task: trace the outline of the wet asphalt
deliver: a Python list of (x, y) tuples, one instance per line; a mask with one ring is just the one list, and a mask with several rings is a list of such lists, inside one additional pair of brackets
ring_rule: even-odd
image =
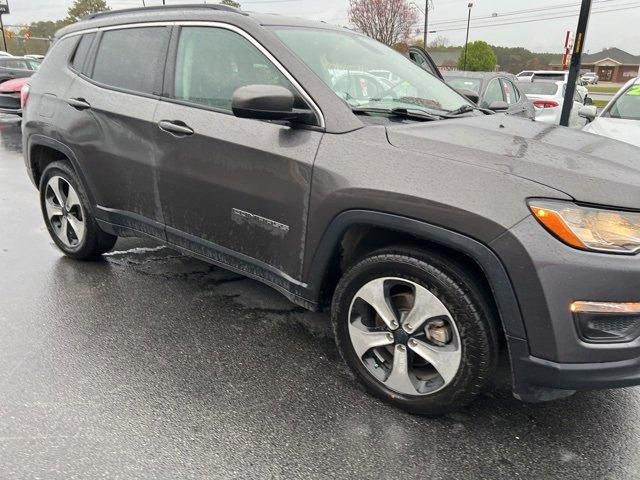
[(81, 263), (65, 258), (53, 245), (41, 220), (37, 192), (28, 180), (22, 158), (19, 123), (0, 118), (0, 479), (195, 478), (280, 478), (563, 479), (640, 479), (640, 388), (581, 393), (560, 402), (532, 405), (517, 402), (504, 385), (460, 412), (437, 418), (412, 417), (363, 393), (340, 360), (332, 340), (327, 314), (307, 313), (266, 287), (144, 240), (119, 241), (114, 251), (99, 262)]

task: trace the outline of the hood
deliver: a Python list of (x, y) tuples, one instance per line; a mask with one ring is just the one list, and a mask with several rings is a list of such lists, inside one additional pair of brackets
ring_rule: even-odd
[(388, 127), (388, 139), (391, 144), (400, 148), (476, 165), (530, 180), (558, 190), (572, 197), (577, 201), (617, 207), (640, 209), (640, 148), (621, 142), (554, 125), (503, 115), (490, 115), (421, 123), (409, 126)]
[(584, 128), (583, 131), (624, 142), (640, 147), (640, 120), (621, 119), (604, 117), (598, 117)]
[(5, 93), (10, 93), (19, 92), (22, 88), (31, 78), (17, 78), (19, 79), (14, 79), (6, 81), (0, 84), (0, 92)]

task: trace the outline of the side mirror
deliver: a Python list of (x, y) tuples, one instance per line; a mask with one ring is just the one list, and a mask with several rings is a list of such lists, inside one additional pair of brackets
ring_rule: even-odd
[(597, 109), (595, 106), (591, 105), (586, 105), (582, 107), (581, 107), (578, 112), (579, 117), (585, 118), (589, 122), (593, 121), (596, 118), (597, 114)]
[(295, 100), (294, 94), (288, 89), (284, 87), (273, 85), (248, 85), (237, 89), (232, 96), (232, 111), (236, 117), (243, 118), (264, 120), (283, 121), (294, 123), (313, 123), (315, 116), (311, 110), (299, 109), (294, 108)]
[(585, 106), (589, 106), (593, 105), (593, 99), (591, 98), (592, 97), (586, 96), (584, 100), (584, 104)]
[(479, 94), (473, 91), (473, 90), (462, 88), (456, 88), (457, 92), (465, 97), (472, 102), (477, 105), (479, 101)]
[(503, 101), (493, 101), (489, 106), (488, 108), (493, 111), (499, 112), (500, 111), (504, 111), (508, 110), (509, 106), (507, 102)]

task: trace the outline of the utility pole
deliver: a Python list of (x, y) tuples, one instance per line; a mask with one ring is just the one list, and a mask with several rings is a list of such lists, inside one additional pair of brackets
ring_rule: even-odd
[(8, 0), (0, 0), (0, 29), (2, 32), (2, 36), (4, 48), (4, 51), (8, 53), (8, 49), (6, 40), (5, 29), (2, 18), (3, 13), (4, 14), (9, 14), (10, 12), (9, 6), (8, 4)]
[(467, 61), (467, 51), (469, 35), (470, 22), (471, 10), (473, 6), (473, 2), (469, 2), (468, 5), (468, 19), (466, 32), (466, 36), (464, 54), (463, 71), (466, 71)]
[(564, 98), (562, 112), (560, 121), (560, 125), (564, 126), (568, 126), (577, 82), (581, 65), (581, 57), (584, 45), (587, 28), (591, 10), (592, 0), (582, 0), (580, 14), (573, 48), (573, 52), (569, 69), (569, 73)]
[(425, 51), (427, 48), (427, 43), (428, 25), (429, 5), (429, 0), (426, 0), (425, 5), (425, 13), (424, 18), (425, 16), (424, 27), (424, 33), (423, 37), (424, 47)]

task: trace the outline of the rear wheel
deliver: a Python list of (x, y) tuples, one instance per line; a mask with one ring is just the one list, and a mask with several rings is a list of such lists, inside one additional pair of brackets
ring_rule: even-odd
[(110, 250), (118, 238), (101, 230), (91, 213), (90, 206), (85, 193), (72, 168), (65, 162), (54, 162), (47, 167), (43, 173), (40, 183), (40, 196), (41, 208), (47, 229), (57, 246), (67, 255), (78, 260), (93, 259)]
[(472, 401), (489, 380), (494, 369), (498, 347), (493, 320), (474, 280), (457, 267), (442, 258), (407, 249), (392, 249), (373, 253), (350, 269), (341, 280), (334, 296), (332, 315), (337, 345), (345, 361), (370, 393), (409, 412), (420, 414), (438, 414), (457, 409)]

